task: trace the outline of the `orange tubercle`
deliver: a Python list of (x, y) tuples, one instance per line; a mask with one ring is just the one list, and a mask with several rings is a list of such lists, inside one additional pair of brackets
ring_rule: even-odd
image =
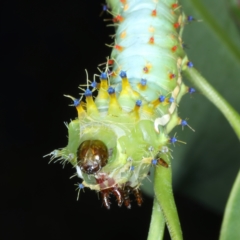
[(151, 14), (151, 16), (155, 16), (154, 17), (157, 15), (157, 11), (158, 10), (154, 9)]
[(122, 39), (126, 37), (126, 31), (123, 31), (120, 35), (121, 40)]
[(155, 28), (152, 26), (150, 26), (148, 30), (149, 32), (154, 33), (155, 32)]
[(177, 76), (173, 73), (170, 73), (169, 76), (170, 81), (171, 80), (175, 78)]
[(108, 65), (113, 65), (114, 64), (114, 60), (112, 59), (110, 59), (107, 61)]
[(151, 71), (152, 65), (151, 63), (147, 63), (143, 69), (144, 73), (147, 73), (145, 74), (149, 73), (150, 69)]
[(117, 15), (117, 16), (113, 18), (113, 22), (116, 23), (123, 22), (124, 18), (120, 15)]
[(128, 10), (129, 6), (128, 4), (125, 4), (123, 10), (124, 8), (124, 11)]
[(123, 49), (123, 47), (119, 45), (118, 46), (117, 44), (113, 47), (119, 51), (122, 51)]
[(178, 22), (177, 22), (173, 24), (174, 28), (176, 29), (180, 27), (180, 23)]
[(176, 44), (175, 46), (174, 46), (171, 48), (172, 52), (176, 52), (176, 51), (178, 47)]
[(154, 37), (150, 37), (149, 42), (150, 44), (154, 44)]
[(179, 5), (176, 3), (174, 4), (172, 4), (172, 9), (176, 9)]

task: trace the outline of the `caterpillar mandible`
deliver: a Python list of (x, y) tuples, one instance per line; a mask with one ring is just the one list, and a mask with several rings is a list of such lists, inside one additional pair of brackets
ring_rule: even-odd
[[(77, 110), (78, 117), (68, 124), (68, 144), (65, 148), (50, 152), (51, 160), (58, 159), (64, 163), (69, 162), (76, 168), (77, 176), (83, 180), (79, 185), (79, 189), (87, 187), (100, 193), (105, 207), (110, 208), (109, 196), (114, 195), (119, 206), (125, 205), (127, 208), (131, 208), (130, 194), (134, 195), (138, 205), (142, 205), (142, 198), (139, 188), (143, 179), (147, 176), (151, 166), (156, 165), (170, 169), (171, 155), (168, 147), (178, 141), (176, 137), (167, 135), (176, 125), (185, 126), (189, 124), (180, 118), (177, 111), (182, 96), (188, 92), (192, 93), (194, 89), (188, 88), (182, 81), (181, 72), (183, 68), (192, 67), (192, 63), (188, 60), (183, 48), (182, 33), (185, 24), (188, 20), (176, 0), (106, 0), (113, 17), (113, 24), (116, 29), (115, 40), (112, 46), (112, 53), (100, 75), (100, 82), (87, 80), (87, 85), (80, 99), (69, 96)], [(96, 98), (92, 98), (94, 90), (98, 92)]]

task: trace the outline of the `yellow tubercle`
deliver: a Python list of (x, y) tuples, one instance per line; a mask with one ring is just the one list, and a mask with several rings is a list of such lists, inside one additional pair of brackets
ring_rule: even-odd
[(122, 90), (120, 94), (121, 95), (128, 94), (130, 90), (131, 92), (132, 90), (127, 77), (123, 77), (122, 80)]
[(110, 93), (110, 100), (109, 105), (108, 114), (115, 115), (119, 115), (121, 112), (121, 108), (117, 100), (117, 98), (115, 92), (114, 93)]
[(142, 91), (146, 90), (147, 88), (147, 80), (142, 78), (140, 81), (141, 82), (137, 84), (138, 89)]
[(86, 113), (86, 112), (83, 108), (83, 104), (84, 104), (82, 101), (81, 103), (76, 106), (76, 107), (78, 114), (78, 118), (80, 119), (85, 117)]
[(168, 102), (166, 102), (166, 97), (162, 95), (160, 95), (157, 99), (151, 102), (151, 104), (155, 107), (156, 107), (160, 104), (163, 103), (165, 107), (166, 104), (168, 104)]
[(133, 90), (129, 82), (127, 77), (126, 72), (122, 71), (120, 72), (120, 76), (122, 80), (122, 89), (119, 96), (120, 100), (122, 98), (128, 98), (133, 100), (134, 99), (138, 99), (139, 97), (139, 93)]
[(152, 106), (147, 105), (143, 105), (142, 108), (142, 115), (146, 117), (152, 117), (152, 116), (154, 113), (154, 107)]
[(78, 118), (81, 119), (79, 118), (84, 118), (86, 116), (86, 112), (84, 108), (85, 104), (85, 103), (80, 100), (82, 99), (77, 99), (69, 95), (64, 95), (64, 96), (69, 98), (73, 100), (73, 105), (71, 106), (75, 106), (77, 110), (78, 114)]
[(138, 89), (143, 91), (147, 89), (147, 86), (145, 85), (143, 85), (140, 83), (137, 84)]
[(89, 115), (98, 115), (99, 113), (96, 105), (94, 101), (92, 96), (86, 96), (87, 113)]
[(133, 114), (136, 120), (139, 120), (140, 118), (140, 112), (141, 102), (139, 99), (136, 103), (136, 104), (133, 110)]
[(108, 88), (108, 80), (106, 79), (100, 79), (101, 81), (100, 85), (100, 89), (103, 89), (107, 90)]
[(97, 101), (100, 100), (105, 100), (109, 99), (109, 95), (107, 91), (108, 87), (108, 80), (106, 79), (99, 79), (101, 80), (100, 87), (100, 88), (98, 92)]
[(157, 99), (151, 102), (151, 103), (155, 109), (161, 102), (158, 100), (160, 99)]
[(97, 95), (96, 101), (102, 100), (106, 100), (109, 99), (109, 94), (108, 96), (107, 90), (106, 90), (102, 88), (100, 88), (98, 92), (98, 97)]

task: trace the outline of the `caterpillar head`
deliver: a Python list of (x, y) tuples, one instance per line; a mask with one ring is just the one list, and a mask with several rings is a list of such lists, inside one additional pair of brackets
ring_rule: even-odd
[(79, 147), (77, 151), (77, 164), (80, 168), (81, 171), (88, 174), (93, 174), (98, 172), (103, 167), (107, 164), (108, 156), (108, 150), (106, 146), (102, 141), (98, 140), (87, 140), (83, 142), (82, 142)]

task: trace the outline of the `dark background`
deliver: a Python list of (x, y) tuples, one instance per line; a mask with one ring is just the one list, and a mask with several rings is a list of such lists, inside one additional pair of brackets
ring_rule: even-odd
[[(111, 50), (104, 44), (113, 42), (109, 35), (113, 33), (113, 29), (107, 26), (103, 19), (110, 18), (109, 14), (100, 15), (103, 1), (46, 1), (25, 1), (6, 1), (2, 3), (1, 10), (1, 96), (1, 155), (1, 203), (0, 207), (1, 225), (0, 239), (76, 239), (139, 239), (146, 239), (151, 214), (152, 200), (144, 195), (144, 205), (140, 208), (133, 204), (132, 210), (117, 207), (115, 202), (110, 211), (104, 209), (96, 193), (92, 191), (86, 190), (80, 194), (80, 200), (76, 201), (77, 192), (74, 185), (78, 180), (69, 178), (76, 171), (68, 164), (63, 171), (61, 164), (48, 164), (49, 158), (42, 157), (57, 148), (64, 147), (67, 143), (67, 130), (63, 123), (77, 116), (74, 108), (67, 105), (72, 102), (62, 94), (68, 94), (78, 97), (79, 93), (78, 85), (85, 82), (86, 77), (84, 69), (88, 70), (90, 80), (93, 74), (98, 72), (97, 65), (104, 62)], [(213, 240), (218, 238), (222, 216), (202, 205), (176, 192), (175, 196), (185, 240), (199, 239), (206, 239)]]

